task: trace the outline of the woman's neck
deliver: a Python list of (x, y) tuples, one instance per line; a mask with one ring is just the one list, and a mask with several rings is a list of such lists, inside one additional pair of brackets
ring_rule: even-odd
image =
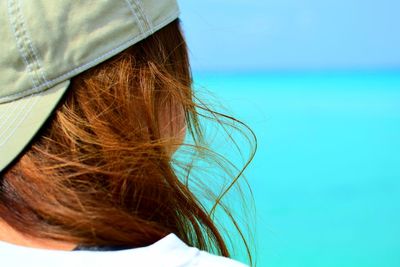
[(21, 246), (36, 248), (46, 249), (59, 250), (72, 250), (77, 246), (74, 244), (58, 241), (43, 239), (36, 238), (27, 236), (17, 231), (9, 225), (4, 221), (0, 219), (0, 240), (9, 243)]

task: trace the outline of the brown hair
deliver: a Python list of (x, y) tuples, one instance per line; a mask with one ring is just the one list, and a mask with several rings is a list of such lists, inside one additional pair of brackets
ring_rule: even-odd
[[(85, 245), (120, 245), (137, 247), (151, 244), (170, 233), (174, 233), (188, 244), (229, 257), (227, 245), (208, 212), (189, 189), (186, 177), (178, 177), (173, 162), (173, 153), (182, 143), (182, 137), (185, 132), (191, 133), (194, 144), (188, 146), (195, 150), (205, 149), (199, 145), (202, 137), (196, 105), (191, 87), (192, 83), (186, 45), (179, 28), (179, 21), (175, 21), (153, 35), (109, 60), (73, 78), (69, 90), (64, 99), (32, 144), (15, 164), (2, 176), (0, 196), (0, 217), (17, 230), (31, 236), (65, 241)], [(186, 167), (186, 176), (190, 176), (190, 167)]]

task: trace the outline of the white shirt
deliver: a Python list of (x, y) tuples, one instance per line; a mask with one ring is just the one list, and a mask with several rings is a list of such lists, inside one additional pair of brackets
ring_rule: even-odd
[(6, 267), (87, 267), (91, 266), (102, 267), (138, 267), (140, 266), (151, 267), (223, 267), (227, 266), (234, 267), (245, 267), (245, 265), (230, 259), (224, 257), (216, 256), (189, 246), (184, 243), (174, 234), (171, 234), (151, 245), (146, 247), (115, 251), (103, 251), (99, 252), (89, 251), (62, 251), (32, 248), (15, 245), (0, 241), (0, 265)]

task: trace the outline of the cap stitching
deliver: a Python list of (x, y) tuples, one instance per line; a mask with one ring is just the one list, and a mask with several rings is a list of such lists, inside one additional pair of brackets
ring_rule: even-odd
[(147, 25), (148, 29), (150, 29), (152, 34), (154, 33), (153, 29), (153, 25), (152, 25), (151, 21), (149, 21), (148, 17), (142, 4), (142, 1), (138, 0), (133, 0), (136, 4), (140, 10), (141, 13)]
[[(18, 103), (18, 105), (15, 105), (13, 112), (10, 112), (8, 117), (7, 118), (2, 124), (0, 127), (2, 130), (0, 136), (0, 140), (2, 140), (2, 142), (0, 144), (0, 146), (3, 146), (9, 138), (9, 137), (3, 139), (3, 135), (5, 135), (9, 129), (13, 126), (13, 124), (26, 109), (31, 100), (30, 98), (27, 103), (26, 101), (24, 104)], [(13, 114), (15, 110), (20, 110), (16, 113), (18, 114)], [(3, 125), (7, 125), (8, 123), (8, 126), (4, 129), (2, 129), (5, 126)], [(11, 117), (13, 117), (13, 120), (10, 120)], [(14, 127), (15, 130), (18, 127)]]
[[(140, 35), (130, 39), (124, 42), (118, 46), (114, 48), (92, 60), (79, 66), (78, 66), (71, 70), (48, 81), (50, 87), (62, 81), (67, 77), (73, 74), (78, 73), (83, 69), (88, 68), (92, 66), (100, 61), (104, 58), (106, 58), (110, 55), (114, 54), (116, 50), (117, 51), (128, 47), (130, 43), (132, 45), (139, 40), (142, 40), (144, 36), (148, 36), (152, 31), (148, 30)], [(26, 90), (22, 92), (17, 93), (4, 97), (0, 98), (0, 105), (2, 101), (3, 102), (10, 101), (36, 93), (46, 87), (44, 85), (40, 85)], [(179, 10), (175, 10), (174, 12), (167, 16), (162, 20), (155, 26), (153, 28), (155, 31), (164, 26), (166, 22), (171, 22), (172, 20), (177, 18), (179, 14)]]
[(125, 1), (127, 4), (131, 12), (136, 19), (137, 23), (139, 24), (140, 30), (142, 34), (146, 31), (145, 30), (143, 26), (142, 22), (138, 15), (138, 11), (137, 13), (134, 7), (133, 7), (131, 2), (129, 0), (125, 0)]
[(22, 29), (24, 37), (27, 39), (27, 42), (29, 45), (31, 52), (33, 55), (35, 59), (35, 63), (36, 63), (38, 67), (38, 71), (39, 71), (43, 79), (45, 84), (48, 85), (48, 82), (46, 78), (45, 72), (39, 60), (38, 53), (36, 49), (33, 44), (32, 39), (31, 40), (29, 33), (28, 35), (27, 28), (25, 22), (26, 20), (23, 13), (21, 9), (20, 1), (16, 1), (18, 2), (18, 11), (21, 18)]
[[(33, 101), (33, 104), (31, 99), (23, 105), (20, 112), (14, 116), (14, 120), (12, 120), (8, 127), (4, 130), (3, 130), (1, 136), (0, 134), (0, 139), (3, 139), (3, 136), (6, 131), (9, 130), (17, 120), (23, 112), (24, 110), (25, 112), (25, 113), (21, 119), (20, 117), (19, 123), (18, 123), (14, 126), (12, 131), (8, 134), (0, 144), (0, 146), (4, 146), (8, 141), (14, 134), (15, 132), (30, 113), (31, 111), (38, 101), (39, 97), (35, 97), (37, 98)], [(25, 108), (29, 106), (30, 104), (30, 108), (28, 109)], [(38, 95), (40, 95), (45, 92), (42, 92)]]
[(34, 75), (34, 71), (32, 70), (31, 65), (28, 60), (27, 55), (26, 55), (23, 47), (20, 42), (18, 30), (19, 28), (16, 21), (14, 16), (14, 12), (15, 2), (11, 0), (9, 0), (8, 3), (8, 13), (12, 30), (13, 31), (19, 53), (26, 66), (27, 67), (30, 79), (34, 87), (37, 87), (36, 78)]
[(16, 109), (20, 104), (19, 102), (19, 105), (14, 105), (12, 109), (7, 112), (3, 112), (0, 117), (1, 124), (0, 125), (0, 129), (4, 127), (3, 126), (9, 121), (10, 116), (14, 113)]
[(147, 17), (144, 12), (144, 11), (141, 7), (136, 0), (126, 0), (130, 2), (130, 4), (135, 6), (137, 16), (138, 16), (141, 21), (143, 26), (145, 27), (146, 31), (150, 30), (151, 34), (153, 32), (151, 28), (149, 23), (148, 22)]

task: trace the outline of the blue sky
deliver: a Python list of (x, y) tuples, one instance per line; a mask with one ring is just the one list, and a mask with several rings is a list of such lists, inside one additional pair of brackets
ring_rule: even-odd
[(191, 51), (193, 68), (197, 70), (209, 71), (242, 70), (297, 70), (320, 69), (387, 69), (400, 68), (400, 0), (303, 0), (299, 1), (291, 0), (203, 0), (199, 1), (181, 0), (182, 20)]

